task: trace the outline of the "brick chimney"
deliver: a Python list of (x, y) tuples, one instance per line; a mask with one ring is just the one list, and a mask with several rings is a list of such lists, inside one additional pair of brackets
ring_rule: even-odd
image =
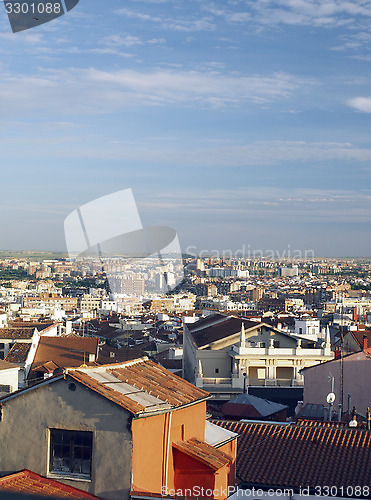
[(338, 348), (333, 352), (335, 353), (335, 357), (334, 359), (336, 360), (341, 358), (341, 350), (342, 349)]
[(362, 347), (364, 351), (368, 349), (368, 339), (367, 335), (363, 335), (363, 345)]

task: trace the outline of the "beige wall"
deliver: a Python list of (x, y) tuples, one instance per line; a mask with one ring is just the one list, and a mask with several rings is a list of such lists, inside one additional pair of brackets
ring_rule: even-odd
[(18, 366), (14, 366), (16, 367), (12, 368), (0, 370), (0, 385), (10, 386), (11, 388), (10, 392), (18, 390), (18, 373), (20, 369)]
[(2, 419), (0, 423), (0, 476), (26, 468), (42, 475), (48, 475), (49, 447), (49, 428), (56, 428), (72, 430), (93, 431), (92, 481), (63, 480), (56, 478), (67, 484), (87, 491), (105, 499), (127, 499), (130, 488), (132, 447), (131, 434), (127, 427), (129, 412), (76, 382), (76, 390), (72, 391), (67, 387), (72, 381), (69, 377), (31, 390), (3, 403)]

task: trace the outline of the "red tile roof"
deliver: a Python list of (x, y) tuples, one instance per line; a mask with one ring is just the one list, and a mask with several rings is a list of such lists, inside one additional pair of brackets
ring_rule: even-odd
[(134, 401), (127, 396), (109, 387), (98, 382), (93, 378), (84, 372), (78, 370), (74, 370), (68, 372), (71, 377), (75, 380), (83, 384), (94, 391), (98, 393), (122, 407), (135, 414), (145, 410), (145, 406), (138, 403)]
[(37, 371), (38, 367), (52, 361), (60, 368), (77, 367), (85, 363), (89, 364), (89, 354), (97, 354), (98, 344), (99, 340), (98, 337), (80, 337), (73, 335), (59, 337), (41, 337), (37, 349), (31, 368), (30, 376), (32, 379), (32, 372)]
[(152, 361), (148, 360), (142, 363), (130, 364), (126, 367), (112, 369), (111, 371), (118, 379), (122, 380), (135, 387), (143, 389), (147, 392), (160, 399), (167, 402), (173, 406), (179, 406), (193, 402), (197, 400), (208, 396), (207, 392), (194, 386), (194, 385), (175, 375)]
[[(133, 361), (129, 361), (120, 365), (114, 364), (91, 368), (81, 369), (68, 369), (69, 376), (110, 400), (123, 407), (134, 414), (162, 409), (169, 409), (173, 407), (178, 407), (208, 398), (209, 394), (202, 389), (198, 388), (145, 357)], [(147, 399), (151, 398), (151, 405)], [(115, 388), (109, 386), (113, 384)]]
[(178, 450), (196, 459), (214, 470), (218, 470), (224, 466), (230, 464), (232, 460), (227, 454), (221, 451), (206, 443), (195, 438), (191, 438), (190, 440), (173, 443), (173, 447)]
[(363, 348), (364, 342), (364, 337), (368, 338), (367, 339), (367, 343), (368, 347), (371, 347), (371, 332), (368, 330), (359, 330), (355, 331), (350, 331), (351, 334), (361, 349)]
[(237, 465), (236, 472), (241, 481), (248, 485), (255, 485), (270, 487), (279, 486), (294, 488), (330, 485), (338, 487), (357, 486), (371, 486), (371, 432), (366, 430), (334, 427), (329, 427), (312, 423), (308, 425), (304, 422), (299, 425), (288, 425), (215, 421), (220, 426), (239, 434), (237, 452)]
[(36, 328), (0, 328), (0, 339), (31, 339), (34, 333), (35, 329)]
[(13, 493), (20, 493), (26, 495), (36, 495), (61, 498), (86, 499), (97, 500), (97, 497), (82, 490), (64, 484), (58, 481), (48, 478), (46, 478), (32, 471), (26, 469), (19, 472), (0, 478), (0, 492), (5, 491)]
[(5, 360), (10, 362), (13, 363), (25, 363), (26, 360), (30, 349), (31, 347), (31, 343), (17, 342), (16, 343), (15, 342), (5, 358)]

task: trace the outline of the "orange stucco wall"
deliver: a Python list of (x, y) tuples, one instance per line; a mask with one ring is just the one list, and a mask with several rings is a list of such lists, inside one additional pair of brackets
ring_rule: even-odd
[(215, 490), (215, 474), (213, 470), (199, 461), (186, 455), (178, 450), (174, 450), (174, 464), (176, 468), (175, 481), (175, 489), (178, 495), (191, 497), (198, 496), (197, 487), (200, 491), (200, 496), (207, 496), (201, 494), (201, 487), (205, 490)]
[[(163, 486), (169, 489), (175, 488), (174, 475), (174, 463), (172, 443), (187, 440), (193, 437), (204, 440), (206, 409), (206, 402), (201, 402), (191, 406), (160, 415), (143, 418), (134, 419), (132, 423), (133, 446), (132, 465), (133, 463), (132, 491), (161, 494)], [(168, 428), (170, 428), (169, 439), (168, 436)]]
[(217, 448), (221, 451), (222, 451), (228, 455), (232, 460), (229, 470), (228, 475), (228, 485), (230, 486), (234, 486), (235, 484), (235, 466), (236, 450), (237, 442), (235, 438), (234, 440), (227, 443)]
[[(227, 465), (216, 471), (197, 460), (184, 454), (178, 450), (174, 450), (174, 460), (176, 467), (174, 495), (188, 497), (202, 497), (220, 499), (226, 499), (228, 495), (228, 480), (230, 467)], [(171, 490), (169, 493), (172, 494)]]

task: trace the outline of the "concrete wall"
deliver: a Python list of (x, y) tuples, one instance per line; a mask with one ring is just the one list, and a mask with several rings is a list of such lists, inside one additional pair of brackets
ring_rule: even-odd
[(18, 366), (14, 366), (16, 367), (12, 368), (0, 370), (0, 385), (9, 386), (11, 387), (10, 392), (18, 390), (18, 373), (20, 369)]
[[(131, 432), (127, 427), (129, 412), (71, 379), (67, 376), (67, 380), (62, 379), (23, 393), (3, 403), (2, 419), (0, 423), (0, 476), (26, 468), (45, 476), (49, 475), (65, 483), (109, 500), (128, 499), (130, 487), (132, 462), (132, 449)], [(50, 428), (72, 430), (93, 431), (92, 480), (66, 480), (49, 473)], [(77, 390), (71, 391), (68, 387), (70, 382), (74, 382)]]
[(231, 356), (227, 353), (231, 350), (229, 347), (222, 350), (215, 351), (207, 350), (198, 350), (197, 354), (197, 358), (201, 360), (202, 370), (202, 376), (208, 378), (227, 378), (231, 377), (232, 365), (232, 361)]
[[(260, 333), (255, 332), (250, 334), (247, 331), (246, 336), (246, 347), (248, 347), (250, 342), (255, 342), (256, 345), (261, 342), (265, 343), (267, 349), (270, 345), (270, 340), (277, 341), (279, 342), (279, 348), (294, 348), (298, 345), (296, 339), (288, 337), (287, 335), (281, 334), (277, 331), (271, 330), (263, 326)], [(279, 351), (276, 352), (279, 353)]]
[[(371, 407), (371, 359), (366, 356), (364, 352), (358, 352), (343, 358), (343, 382), (344, 386), (343, 393), (343, 410), (347, 410), (347, 405), (348, 393), (351, 394), (351, 407), (355, 406), (358, 412), (365, 416), (367, 407)], [(341, 401), (341, 365), (340, 360), (333, 360), (332, 362), (319, 365), (304, 371), (304, 404), (311, 403), (327, 405), (326, 398), (327, 394), (331, 391), (331, 376), (334, 376), (334, 392), (336, 396), (334, 407), (337, 411), (337, 406)]]

